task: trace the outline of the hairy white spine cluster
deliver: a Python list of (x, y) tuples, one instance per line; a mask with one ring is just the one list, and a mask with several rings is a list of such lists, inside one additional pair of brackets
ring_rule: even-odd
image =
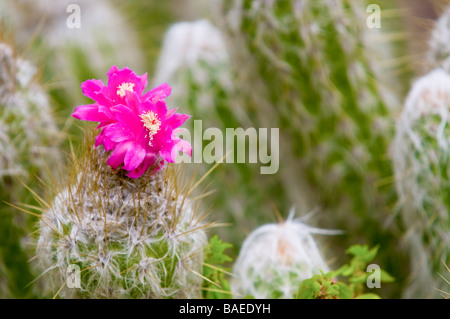
[(328, 272), (328, 267), (321, 254), (312, 234), (335, 234), (339, 232), (317, 229), (306, 225), (298, 220), (293, 220), (293, 210), (288, 219), (278, 224), (266, 224), (253, 231), (244, 242), (238, 257), (233, 267), (233, 274), (231, 284), (232, 292), (235, 297), (240, 298), (251, 295), (256, 298), (293, 298), (298, 290), (300, 283), (321, 271)]
[(428, 63), (431, 68), (443, 68), (446, 72), (450, 72), (450, 7), (448, 7), (441, 16), (436, 22), (433, 30), (430, 36), (429, 45), (429, 49), (427, 53), (427, 57)]

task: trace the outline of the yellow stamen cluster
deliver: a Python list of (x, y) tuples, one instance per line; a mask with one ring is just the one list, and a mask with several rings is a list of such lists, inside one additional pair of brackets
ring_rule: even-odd
[(117, 92), (117, 96), (118, 95), (122, 98), (126, 95), (126, 91), (134, 92), (133, 91), (133, 89), (135, 85), (134, 83), (125, 82), (123, 83), (116, 88), (118, 88)]
[(148, 131), (149, 145), (152, 146), (152, 144), (153, 136), (159, 131), (161, 123), (157, 116), (153, 111), (149, 111), (140, 115), (141, 119)]

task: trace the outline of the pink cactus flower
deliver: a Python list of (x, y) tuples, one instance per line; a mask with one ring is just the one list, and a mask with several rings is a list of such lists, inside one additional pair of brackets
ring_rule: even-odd
[(132, 178), (138, 178), (150, 168), (155, 171), (163, 167), (165, 161), (174, 163), (178, 150), (191, 155), (192, 149), (189, 143), (178, 138), (175, 134), (177, 130), (190, 116), (183, 114), (176, 113), (176, 109), (167, 110), (167, 106), (164, 99), (171, 94), (171, 88), (167, 84), (163, 84), (152, 90), (143, 94), (147, 81), (147, 75), (138, 76), (128, 68), (119, 69), (114, 65), (108, 73), (108, 83), (106, 87), (101, 80), (87, 80), (81, 86), (83, 94), (97, 102), (93, 104), (77, 106), (72, 116), (81, 120), (99, 122), (97, 129), (101, 129), (101, 133), (97, 136), (95, 146), (104, 145), (106, 151), (113, 151), (107, 161), (108, 165), (115, 169), (120, 167), (130, 172), (126, 175)]

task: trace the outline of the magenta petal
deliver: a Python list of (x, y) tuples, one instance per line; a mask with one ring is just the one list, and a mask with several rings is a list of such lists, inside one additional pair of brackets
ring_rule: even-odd
[(177, 128), (184, 124), (184, 123), (187, 119), (191, 117), (191, 116), (184, 114), (174, 113), (171, 117), (167, 118), (166, 119), (164, 123), (165, 125), (169, 126), (173, 129)]
[(156, 110), (156, 112), (159, 118), (159, 119), (163, 120), (166, 119), (167, 115), (167, 106), (165, 102), (166, 101), (159, 101), (155, 104)]
[(99, 105), (97, 104), (92, 104), (88, 105), (82, 105), (77, 107), (72, 115), (74, 117), (81, 120), (91, 121), (98, 122), (108, 121), (109, 119), (104, 113), (99, 111)]
[(153, 139), (154, 143), (152, 144), (157, 145), (158, 145), (161, 147), (168, 144), (172, 144), (172, 132), (171, 128), (166, 126), (167, 127), (165, 127), (155, 135)]
[(115, 65), (113, 65), (107, 73), (108, 80), (109, 79), (115, 74), (118, 72), (119, 72), (119, 70), (117, 66)]
[(114, 121), (114, 116), (110, 110), (110, 108), (102, 105), (99, 105), (99, 112), (103, 113), (104, 115), (113, 121)]
[(161, 100), (163, 101), (159, 101), (154, 104), (148, 101), (145, 101), (140, 104), (139, 113), (140, 114), (146, 113), (150, 111), (153, 111), (157, 116), (160, 121), (164, 121), (166, 117), (167, 111), (167, 107), (165, 101)]
[[(174, 142), (176, 143), (173, 149), (175, 150), (175, 152), (181, 151), (184, 153), (190, 155), (188, 156), (192, 156), (192, 147), (190, 143), (180, 138), (175, 136), (176, 137), (173, 137)], [(172, 151), (173, 153), (173, 150)], [(176, 156), (176, 153), (175, 154)]]
[(174, 108), (176, 109), (171, 109), (167, 110), (166, 117), (167, 118), (171, 117), (178, 109), (179, 108)]
[(175, 162), (176, 155), (176, 151), (177, 150), (173, 151), (175, 144), (173, 141), (172, 143), (171, 143), (160, 150), (160, 154), (163, 159), (168, 162), (171, 163)]
[(107, 165), (111, 166), (113, 169), (117, 169), (121, 164), (123, 164), (125, 156), (130, 146), (133, 142), (129, 141), (119, 143), (115, 148), (111, 155), (108, 159), (107, 161)]
[(104, 88), (106, 88), (106, 87), (101, 80), (91, 79), (93, 80), (88, 80), (82, 83), (81, 86), (82, 93), (86, 96), (92, 99), (100, 104), (109, 106), (112, 102), (105, 96), (104, 92)]
[(143, 98), (144, 101), (149, 100), (153, 103), (156, 103), (158, 100), (163, 99), (167, 97), (171, 94), (171, 87), (166, 83), (164, 83), (146, 93)]
[(95, 147), (99, 147), (98, 146), (103, 144), (104, 142), (104, 135), (102, 131), (96, 138), (95, 141)]
[(143, 161), (146, 154), (145, 148), (141, 145), (135, 142), (133, 142), (128, 149), (124, 159), (124, 164), (125, 164), (123, 168), (126, 170), (131, 171), (135, 170), (142, 162)]
[(140, 76), (139, 75), (140, 84), (139, 91), (137, 90), (135, 91), (138, 91), (139, 95), (141, 95), (147, 85), (148, 82), (147, 77), (147, 73), (144, 74)]
[(135, 135), (133, 131), (128, 126), (123, 123), (115, 123), (110, 125), (104, 129), (104, 133), (111, 141), (116, 142), (121, 142), (127, 140), (133, 140), (135, 139)]
[(139, 109), (138, 113), (141, 114), (146, 113), (150, 111), (156, 112), (155, 105), (149, 101), (144, 101), (139, 104)]
[(147, 153), (143, 161), (140, 166), (136, 169), (128, 173), (127, 176), (131, 178), (139, 178), (150, 166), (154, 165), (155, 161), (156, 161), (156, 157), (155, 155), (151, 153)]
[(103, 142), (104, 147), (106, 151), (109, 151), (115, 148), (118, 143), (117, 142), (113, 142), (111, 139), (104, 135)]
[(139, 95), (141, 95), (147, 84), (147, 73), (141, 76), (137, 76), (134, 72), (127, 67), (120, 69), (114, 66), (108, 73), (108, 87), (110, 92), (110, 96), (113, 97), (117, 101), (123, 101), (123, 97), (117, 95), (117, 90), (120, 85), (124, 83), (130, 83), (134, 84), (133, 88), (133, 92), (135, 92)]
[(139, 95), (134, 92), (127, 92), (125, 100), (128, 107), (129, 108), (136, 113), (138, 114), (142, 113), (140, 111), (141, 100), (139, 96)]
[(128, 126), (135, 133), (133, 134), (137, 134), (143, 125), (140, 117), (128, 107), (123, 105), (118, 105), (113, 107), (112, 106), (111, 110), (117, 120), (118, 121)]

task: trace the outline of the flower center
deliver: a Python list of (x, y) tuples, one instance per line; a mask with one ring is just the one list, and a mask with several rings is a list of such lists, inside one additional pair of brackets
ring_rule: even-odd
[(133, 89), (135, 85), (134, 83), (124, 82), (118, 86), (117, 95), (118, 95), (122, 98), (126, 95), (126, 91), (134, 92), (133, 91)]
[(161, 123), (157, 116), (158, 115), (155, 115), (153, 111), (149, 111), (140, 115), (141, 118), (144, 125), (148, 131), (148, 135), (144, 136), (147, 138), (148, 136), (149, 140), (149, 145), (152, 146), (152, 144), (153, 136), (159, 131)]

